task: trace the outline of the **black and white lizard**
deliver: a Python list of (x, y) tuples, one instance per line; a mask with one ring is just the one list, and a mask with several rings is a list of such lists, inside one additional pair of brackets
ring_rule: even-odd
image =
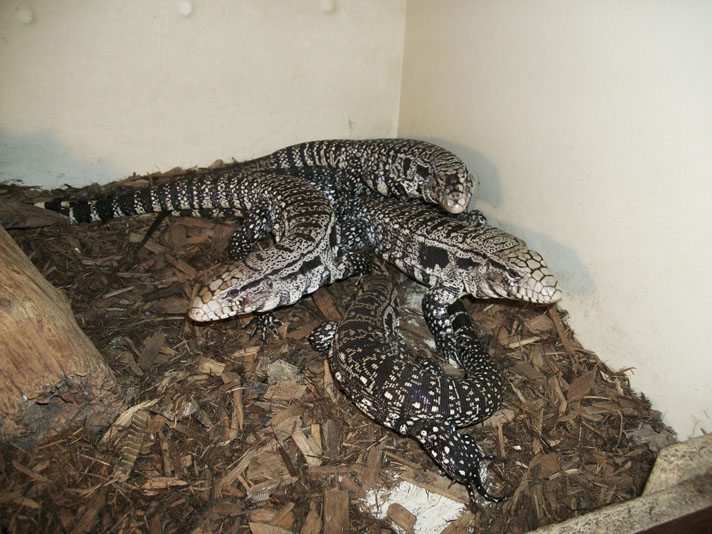
[(423, 300), (423, 313), (436, 343), (437, 350), (451, 361), (457, 362), (457, 348), (447, 307), (465, 294), (469, 294), (477, 298), (505, 298), (544, 304), (557, 302), (562, 297), (557, 282), (540, 254), (528, 248), (523, 240), (485, 223), (473, 224), (440, 214), (424, 205), (410, 202), (398, 202), (387, 198), (362, 196), (350, 201), (343, 211), (346, 215), (340, 222), (343, 234), (351, 237), (350, 248), (363, 244), (374, 250), (377, 256), (391, 263), (416, 280), (430, 287)]
[[(229, 257), (234, 260), (223, 274), (201, 290), (196, 299), (206, 304), (202, 307), (192, 306), (190, 316), (197, 321), (207, 321), (232, 316), (231, 310), (236, 306), (242, 313), (270, 311), (277, 307), (294, 303), (300, 298), (335, 280), (368, 270), (370, 263), (361, 254), (350, 252), (339, 256), (339, 236), (332, 204), (324, 194), (309, 183), (299, 178), (249, 171), (235, 166), (187, 177), (103, 200), (39, 203), (43, 207), (65, 214), (74, 222), (89, 222), (145, 213), (226, 209), (243, 213), (245, 219), (231, 239)], [(252, 251), (253, 245), (271, 230), (277, 244), (264, 250)], [(262, 315), (256, 324), (264, 330), (273, 324), (271, 315)], [(229, 303), (226, 309), (221, 306), (221, 302)], [(217, 292), (222, 299), (213, 298)]]
[[(462, 162), (453, 154), (436, 145), (422, 141), (397, 139), (355, 141), (350, 140), (315, 141), (287, 147), (265, 157), (126, 195), (100, 201), (39, 203), (44, 207), (67, 214), (74, 222), (105, 220), (113, 217), (151, 212), (176, 213), (197, 212), (210, 215), (220, 214), (219, 209), (228, 209), (228, 215), (245, 211), (246, 219), (232, 237), (228, 251), (228, 259), (244, 259), (260, 236), (268, 231), (272, 215), (269, 208), (254, 202), (246, 211), (240, 203), (241, 196), (248, 193), (244, 189), (237, 195), (236, 177), (251, 176), (254, 183), (259, 182), (258, 176), (280, 174), (305, 174), (338, 207), (341, 199), (364, 192), (364, 184), (382, 194), (418, 198), (428, 202), (439, 203), (453, 213), (463, 212), (474, 189), (474, 180)], [(255, 292), (245, 293), (246, 284), (256, 284), (254, 273), (245, 273), (246, 265), (229, 265), (219, 277), (203, 288), (188, 314), (197, 321), (215, 320), (266, 307), (263, 302), (252, 302)], [(274, 287), (270, 271), (263, 282), (264, 287), (273, 286), (273, 301), (278, 297), (284, 305), (298, 290), (285, 281)], [(285, 178), (282, 189), (289, 190), (289, 179)], [(316, 272), (308, 276), (304, 272), (302, 278), (316, 279)], [(359, 259), (357, 270), (363, 269), (364, 262)], [(285, 270), (284, 275), (288, 277), (293, 273)], [(250, 171), (260, 171), (259, 175)]]
[(369, 416), (377, 422), (402, 434), (414, 437), (451, 478), (466, 485), (474, 502), (474, 488), (486, 499), (497, 502), (502, 499), (490, 495), (483, 486), (480, 476), (480, 461), (491, 458), (481, 455), (473, 436), (458, 433), (457, 428), (478, 423), (492, 415), (500, 407), (502, 396), (502, 377), (496, 366), (481, 344), (461, 301), (457, 299), (448, 309), (454, 315), (453, 324), (460, 360), (465, 375), (463, 379), (448, 378), (434, 361), (427, 358), (412, 362), (399, 331), (398, 293), (386, 275), (370, 275), (361, 279), (362, 290), (352, 303), (339, 323), (326, 323), (311, 333), (310, 341), (317, 351), (329, 350), (328, 358), (333, 374), (348, 396)]
[(453, 153), (435, 144), (420, 140), (392, 138), (393, 139), (333, 140), (310, 141), (286, 147), (265, 156), (238, 164), (250, 168), (265, 169), (275, 172), (292, 174), (295, 168), (318, 167), (342, 171), (346, 177), (340, 178), (352, 182), (351, 188), (357, 188), (359, 184), (364, 184), (381, 195), (396, 198), (415, 198), (439, 205), (447, 212), (458, 214), (466, 210), (475, 187), (475, 181), (463, 162)]
[[(463, 295), (469, 294), (477, 298), (506, 298), (543, 304), (557, 302), (562, 297), (557, 282), (540, 255), (527, 247), (524, 241), (498, 228), (486, 224), (486, 220), (476, 210), (467, 214), (470, 218), (461, 220), (445, 214), (426, 204), (410, 201), (406, 202), (375, 196), (347, 196), (335, 201), (340, 229), (340, 249), (355, 250), (364, 246), (372, 248), (379, 257), (394, 264), (407, 274), (430, 287), (423, 300), (423, 311), (436, 343), (437, 350), (452, 362), (457, 362), (457, 350), (447, 306)], [(226, 283), (213, 293), (203, 292), (201, 299), (194, 302), (191, 314), (198, 313), (209, 316), (211, 307), (233, 315), (246, 313), (239, 303), (226, 300)], [(219, 276), (225, 280), (230, 279), (231, 275), (228, 268)], [(335, 179), (330, 183), (343, 183)]]
[[(211, 321), (248, 313), (254, 310), (248, 298), (242, 299), (234, 298), (235, 293), (242, 294), (244, 273), (241, 267), (227, 265), (215, 275), (215, 280), (200, 289), (198, 297), (194, 299), (189, 312), (190, 317), (198, 321)], [(351, 221), (353, 202), (358, 198), (373, 196), (375, 200), (383, 197), (372, 193), (363, 185), (365, 181), (337, 168), (316, 165), (290, 166), (288, 175), (286, 168), (273, 172), (285, 172), (285, 177), (293, 175), (303, 179), (324, 193), (332, 204), (337, 216), (337, 220)], [(360, 234), (360, 225), (350, 224), (339, 224), (339, 240), (336, 248), (354, 252), (364, 240)], [(427, 211), (438, 213), (447, 218), (454, 218), (452, 214), (442, 211), (439, 207), (425, 203), (425, 199), (416, 199), (400, 202), (394, 199), (395, 205), (409, 205), (418, 206)], [(461, 220), (463, 224), (482, 225), (485, 219), (479, 211), (475, 210), (471, 212), (457, 214), (457, 220)], [(447, 197), (442, 184), (430, 186), (438, 198)], [(277, 293), (283, 285), (279, 278), (279, 273), (275, 273), (272, 285)], [(383, 193), (394, 193), (390, 187), (397, 183), (394, 175), (390, 175), (388, 188), (381, 189)], [(304, 143), (310, 147), (317, 146), (321, 142)], [(324, 142), (328, 148), (335, 142)], [(235, 168), (247, 168), (241, 164)], [(291, 147), (283, 150), (289, 153)], [(441, 183), (436, 180), (432, 184)], [(362, 265), (359, 270), (366, 269)]]

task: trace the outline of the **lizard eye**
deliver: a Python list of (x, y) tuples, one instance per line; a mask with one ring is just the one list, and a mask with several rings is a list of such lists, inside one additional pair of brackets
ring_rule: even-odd
[(520, 274), (517, 270), (510, 268), (509, 267), (506, 271), (508, 277), (514, 281), (519, 281), (522, 277), (521, 272)]
[(227, 291), (225, 295), (227, 299), (233, 300), (238, 296), (239, 292), (236, 288), (232, 288)]

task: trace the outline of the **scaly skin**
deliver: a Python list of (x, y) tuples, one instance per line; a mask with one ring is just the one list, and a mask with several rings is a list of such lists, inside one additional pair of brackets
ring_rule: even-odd
[(422, 204), (397, 202), (386, 198), (372, 198), (363, 196), (350, 202), (344, 213), (349, 213), (340, 222), (342, 234), (361, 236), (351, 242), (357, 248), (362, 242), (371, 247), (380, 258), (391, 263), (416, 280), (430, 287), (423, 300), (424, 315), (434, 337), (439, 351), (451, 361), (457, 361), (458, 353), (447, 307), (465, 294), (469, 294), (476, 298), (505, 298), (542, 304), (549, 304), (559, 301), (562, 296), (555, 278), (540, 255), (527, 247), (525, 242), (497, 228), (482, 223), (475, 225), (442, 215)]
[[(88, 222), (152, 212), (172, 212), (229, 210), (246, 216), (243, 223), (231, 240), (228, 257), (234, 261), (226, 266), (218, 278), (199, 290), (189, 312), (190, 317), (197, 321), (210, 321), (250, 312), (267, 312), (277, 307), (293, 303), (301, 297), (332, 281), (366, 270), (370, 264), (357, 253), (338, 254), (339, 236), (332, 205), (324, 194), (304, 180), (294, 177), (253, 171), (233, 166), (187, 177), (127, 194), (101, 200), (43, 203), (43, 207), (68, 215), (73, 222)], [(262, 251), (252, 251), (255, 244), (271, 230), (275, 238), (275, 246)], [(273, 324), (272, 316), (264, 316), (258, 324), (264, 330)]]
[(328, 359), (335, 377), (348, 396), (369, 416), (379, 423), (402, 434), (414, 437), (451, 478), (467, 485), (474, 500), (473, 488), (490, 501), (500, 501), (486, 491), (480, 479), (480, 461), (486, 458), (480, 452), (472, 435), (460, 435), (455, 429), (480, 422), (492, 415), (502, 403), (502, 377), (494, 363), (480, 343), (469, 317), (458, 299), (448, 310), (455, 315), (453, 324), (465, 377), (457, 380), (446, 376), (434, 361), (427, 359), (412, 362), (400, 334), (397, 294), (388, 276), (372, 275), (362, 279), (363, 290), (354, 300), (339, 323), (327, 323), (313, 332), (309, 339), (318, 351), (330, 348)]
[(210, 321), (253, 312), (266, 312), (282, 306), (293, 304), (302, 297), (333, 281), (367, 271), (371, 264), (359, 254), (351, 252), (339, 256), (339, 237), (333, 208), (327, 197), (306, 181), (292, 176), (270, 176), (262, 178), (269, 184), (267, 193), (250, 194), (250, 202), (273, 217), (272, 231), (277, 244), (264, 250), (251, 252), (242, 260), (226, 265), (211, 282), (200, 288), (191, 305), (189, 316), (196, 321)]
[[(296, 285), (289, 280), (290, 272), (273, 271), (254, 288), (242, 290), (242, 279), (251, 284), (247, 265), (238, 267), (228, 266), (215, 275), (215, 280), (201, 289), (201, 293), (191, 306), (190, 316), (200, 321), (203, 316), (211, 320), (262, 309), (254, 307), (254, 303), (280, 299), (281, 305), (294, 302), (297, 295), (310, 293), (319, 287), (316, 277), (312, 277), (306, 293), (295, 287), (290, 294), (283, 288)], [(347, 217), (353, 200), (358, 195), (368, 192), (362, 181), (350, 178), (348, 172), (335, 168), (317, 165), (307, 166), (293, 166), (296, 159), (287, 159), (284, 165), (293, 165), (288, 169), (291, 175), (283, 174), (285, 181), (297, 176), (308, 182), (323, 193), (330, 201), (339, 219)], [(339, 225), (339, 235), (335, 245), (337, 249), (353, 250), (361, 240), (358, 232), (352, 232), (354, 225)], [(344, 276), (366, 272), (370, 267), (363, 259), (350, 253), (343, 255)], [(474, 224), (482, 224), (481, 214), (472, 212), (461, 216)], [(299, 152), (301, 160), (311, 164), (325, 161), (306, 157), (303, 152)], [(230, 292), (240, 291), (244, 298), (241, 300), (228, 298)], [(239, 249), (240, 239), (232, 239), (236, 243), (230, 248)], [(330, 141), (325, 147), (333, 149), (335, 145)], [(435, 207), (420, 203), (426, 209), (431, 210)], [(317, 143), (308, 143), (308, 147), (313, 149)], [(282, 172), (270, 168), (267, 173)], [(286, 154), (292, 154), (291, 149), (284, 149)], [(248, 245), (252, 247), (252, 240), (247, 238)], [(327, 279), (322, 285), (330, 283)], [(375, 200), (381, 196), (374, 195)], [(238, 165), (238, 169), (246, 167)]]
[(413, 139), (368, 139), (364, 140), (332, 140), (312, 141), (285, 147), (269, 155), (239, 164), (247, 167), (289, 173), (296, 168), (319, 167), (343, 171), (353, 184), (365, 183), (370, 189), (384, 196), (395, 198), (412, 198), (439, 205), (448, 212), (457, 214), (466, 210), (475, 187), (475, 181), (464, 164), (456, 155), (435, 144)]

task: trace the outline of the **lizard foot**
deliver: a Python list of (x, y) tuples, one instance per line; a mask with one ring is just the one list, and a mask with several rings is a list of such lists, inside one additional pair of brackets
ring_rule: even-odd
[(259, 330), (262, 341), (265, 341), (270, 330), (274, 332), (278, 338), (280, 336), (278, 327), (283, 324), (282, 321), (274, 316), (273, 312), (266, 312), (253, 315), (253, 319), (249, 322), (247, 326), (255, 326), (250, 336), (254, 336)]
[(474, 227), (479, 227), (487, 224), (487, 219), (485, 215), (479, 210), (476, 209), (468, 212), (463, 212), (457, 216), (458, 219), (469, 224)]

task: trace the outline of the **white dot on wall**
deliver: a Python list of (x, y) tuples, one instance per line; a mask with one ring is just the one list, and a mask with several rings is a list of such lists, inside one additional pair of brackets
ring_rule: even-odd
[(178, 5), (178, 9), (181, 14), (187, 17), (191, 15), (193, 11), (193, 6), (192, 2), (191, 2), (187, 0), (180, 2)]
[(15, 12), (15, 16), (18, 21), (23, 24), (31, 24), (34, 20), (34, 12), (28, 7), (22, 6), (17, 8)]
[(322, 12), (326, 13), (330, 13), (334, 11), (335, 7), (335, 0), (321, 0), (321, 4), (320, 5)]

